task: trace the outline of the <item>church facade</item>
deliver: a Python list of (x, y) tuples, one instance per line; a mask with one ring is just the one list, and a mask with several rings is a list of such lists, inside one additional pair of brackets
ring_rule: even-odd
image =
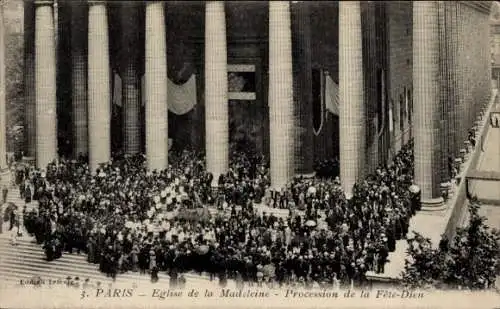
[(440, 204), (440, 183), (449, 180), (448, 156), (458, 156), (471, 126), (491, 93), (489, 1), (420, 1), (416, 2), (304, 1), (238, 2), (147, 1), (57, 0), (24, 0), (26, 123), (25, 153), (41, 168), (58, 156), (88, 155), (91, 169), (109, 160), (114, 152), (145, 153), (150, 170), (166, 168), (170, 136), (172, 147), (206, 151), (207, 169), (216, 176), (227, 169), (231, 151), (240, 148), (252, 149), (269, 157), (272, 186), (279, 189), (296, 174), (312, 175), (314, 160), (339, 157), (341, 181), (346, 192), (351, 192), (353, 183), (387, 161), (413, 137), (415, 145), (415, 181), (421, 187), (423, 203)]

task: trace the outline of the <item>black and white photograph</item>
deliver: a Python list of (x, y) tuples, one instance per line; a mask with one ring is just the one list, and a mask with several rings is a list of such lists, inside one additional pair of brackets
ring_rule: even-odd
[(329, 308), (494, 308), (500, 306), (500, 25), (500, 1), (250, 1), (0, 0), (0, 308), (145, 308), (178, 307)]

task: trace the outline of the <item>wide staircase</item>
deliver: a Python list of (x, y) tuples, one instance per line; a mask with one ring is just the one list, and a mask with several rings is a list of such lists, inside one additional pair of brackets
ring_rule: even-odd
[[(18, 284), (22, 281), (38, 279), (68, 282), (87, 282), (92, 285), (117, 283), (143, 284), (150, 281), (150, 275), (131, 272), (117, 274), (115, 281), (98, 270), (98, 264), (87, 263), (86, 254), (69, 253), (65, 252), (61, 258), (49, 262), (45, 258), (45, 254), (41, 245), (37, 244), (33, 237), (29, 235), (22, 225), (23, 219), (23, 209), (25, 202), (20, 197), (18, 188), (9, 186), (7, 202), (1, 207), (2, 221), (5, 208), (10, 202), (18, 206), (17, 212), (21, 223), (20, 227), (22, 236), (17, 237), (16, 245), (12, 245), (12, 233), (9, 229), (9, 222), (3, 222), (0, 237), (0, 279), (3, 283)], [(188, 273), (184, 275), (189, 286), (205, 286), (210, 282), (207, 274), (200, 275), (193, 273)], [(255, 205), (259, 213), (265, 212), (285, 219), (288, 215), (288, 210), (270, 208), (263, 205)], [(159, 282), (164, 284), (169, 282), (169, 276), (164, 273), (159, 273)], [(26, 205), (27, 211), (37, 207), (36, 201)], [(10, 182), (9, 177), (2, 177), (1, 186)], [(214, 215), (219, 211), (210, 207), (210, 213)]]
[[(18, 284), (23, 280), (30, 280), (38, 278), (48, 281), (49, 280), (66, 282), (69, 280), (74, 283), (87, 281), (91, 285), (118, 283), (119, 284), (143, 284), (151, 281), (149, 274), (141, 274), (137, 272), (130, 272), (121, 274), (117, 274), (115, 281), (98, 270), (98, 264), (91, 264), (87, 262), (85, 254), (75, 254), (64, 253), (61, 258), (49, 262), (45, 258), (45, 254), (41, 246), (35, 242), (34, 237), (29, 236), (24, 228), (21, 228), (22, 236), (18, 237), (16, 246), (12, 244), (12, 234), (9, 230), (9, 222), (3, 222), (0, 237), (0, 284)], [(19, 196), (19, 190), (10, 186), (7, 202), (11, 202), (18, 206), (18, 211), (20, 218), (20, 222), (23, 222), (22, 213), (22, 208), (25, 203)], [(209, 282), (208, 276), (191, 273), (184, 274), (188, 285), (195, 287), (199, 285), (204, 286)], [(164, 273), (159, 273), (159, 283), (164, 284), (169, 282), (169, 276)], [(36, 203), (30, 203), (27, 207), (28, 211), (34, 207), (37, 207)], [(3, 216), (3, 210), (7, 204), (4, 204), (2, 208), (2, 218)], [(2, 180), (2, 185), (8, 180)]]

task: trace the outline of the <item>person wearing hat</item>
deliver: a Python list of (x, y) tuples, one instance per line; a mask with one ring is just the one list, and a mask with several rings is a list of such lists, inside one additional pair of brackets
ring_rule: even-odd
[(383, 240), (383, 244), (382, 242), (379, 247), (378, 254), (377, 268), (376, 273), (384, 273), (385, 265), (386, 264), (389, 250), (388, 249), (386, 240), (388, 239), (386, 238), (384, 238)]
[(152, 283), (156, 283), (159, 279), (158, 274), (158, 269), (156, 261), (156, 255), (154, 250), (150, 250), (149, 255), (149, 269), (151, 273), (151, 281)]
[(96, 259), (95, 260), (96, 246), (97, 245), (95, 240), (94, 235), (90, 235), (87, 242), (87, 261), (90, 263), (94, 263)]
[(8, 192), (9, 192), (8, 188), (6, 184), (4, 184), (2, 188), (2, 199), (3, 197), (2, 202), (3, 200), (2, 204), (5, 204), (7, 201)]
[(29, 184), (25, 184), (27, 185), (24, 185), (24, 189), (22, 190), (26, 205), (27, 204), (31, 203), (32, 196), (31, 189)]

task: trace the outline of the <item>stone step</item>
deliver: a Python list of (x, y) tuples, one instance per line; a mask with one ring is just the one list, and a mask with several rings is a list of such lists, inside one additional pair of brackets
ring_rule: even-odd
[[(49, 262), (45, 260), (43, 251), (39, 245), (28, 240), (21, 240), (18, 246), (11, 246), (4, 237), (0, 242), (0, 277), (5, 278), (9, 281), (17, 282), (21, 279), (29, 279), (35, 276), (39, 276), (45, 279), (64, 279), (69, 276), (82, 278), (81, 280), (89, 279), (92, 281), (111, 282), (113, 280), (98, 270), (98, 265), (87, 263), (85, 255), (77, 255), (65, 254), (59, 259)], [(150, 282), (149, 275), (137, 273), (130, 272), (117, 275), (116, 282)], [(191, 285), (197, 283), (205, 285), (209, 282), (208, 276), (202, 276), (192, 273), (188, 273), (184, 275)], [(163, 273), (159, 273), (159, 279), (162, 281), (169, 281), (169, 276)]]
[[(25, 278), (31, 278), (35, 276), (39, 276), (45, 279), (64, 279), (69, 276), (73, 278), (78, 276), (82, 280), (89, 279), (93, 281), (107, 281), (112, 282), (112, 279), (107, 277), (96, 268), (94, 269), (83, 269), (78, 265), (63, 267), (56, 267), (53, 263), (42, 260), (32, 263), (28, 263), (21, 258), (18, 262), (14, 261), (2, 260), (0, 263), (0, 277), (5, 278), (9, 278), (14, 281)], [(136, 273), (128, 273), (124, 274), (118, 274), (116, 280), (118, 282), (149, 282), (150, 280), (149, 275)], [(186, 279), (190, 282), (200, 281), (206, 284), (209, 280), (202, 276), (198, 276), (194, 274), (185, 274)], [(164, 273), (159, 273), (160, 280), (167, 280), (170, 278)]]
[[(10, 277), (19, 279), (28, 278), (32, 278), (38, 276), (44, 279), (51, 279), (55, 280), (68, 278), (68, 276), (73, 278), (77, 276), (83, 280), (88, 279), (94, 282), (101, 281), (101, 282), (107, 279), (105, 276), (101, 276), (92, 274), (84, 273), (77, 271), (67, 271), (65, 272), (52, 269), (43, 269), (45, 268), (38, 269), (34, 267), (24, 267), (17, 265), (2, 265), (0, 268), (0, 277), (10, 273), (14, 274)], [(113, 281), (110, 278), (109, 281)]]
[[(145, 283), (150, 282), (150, 276), (147, 274), (134, 273), (118, 274), (114, 282), (111, 278), (100, 272), (96, 269), (91, 272), (87, 272), (77, 268), (68, 270), (58, 269), (44, 262), (36, 265), (24, 265), (8, 263), (6, 264), (0, 262), (0, 278), (9, 280), (10, 281), (19, 282), (20, 279), (30, 279), (36, 276), (38, 276), (44, 279), (60, 280), (64, 280), (68, 277), (74, 278), (78, 277), (82, 282), (87, 279), (92, 282), (96, 282), (109, 283), (113, 282), (118, 283)], [(200, 284), (205, 285), (210, 282), (208, 278), (189, 273), (184, 275), (189, 284)], [(158, 275), (160, 281), (165, 282), (169, 282), (169, 276), (161, 271)]]
[[(14, 268), (32, 271), (42, 271), (42, 273), (46, 273), (46, 271), (50, 271), (52, 273), (56, 273), (67, 274), (76, 273), (85, 278), (90, 277), (100, 278), (100, 277), (104, 276), (98, 269), (97, 265), (91, 268), (87, 268), (83, 265), (59, 264), (51, 263), (55, 261), (48, 262), (43, 260), (30, 261), (23, 258), (15, 260), (13, 259), (3, 259), (0, 263), (0, 269), (2, 266), (10, 269)], [(137, 273), (129, 272), (127, 273), (119, 274), (120, 279), (141, 280), (148, 280), (150, 277)]]
[[(20, 267), (16, 265), (2, 266), (0, 264), (0, 276), (3, 281), (18, 283), (22, 280), (32, 279), (37, 276), (45, 280), (60, 280), (65, 281), (69, 276), (73, 282), (75, 278), (78, 277), (80, 282), (84, 282), (87, 278), (90, 283), (115, 284), (128, 283), (132, 284), (135, 283), (140, 285), (149, 283), (150, 279), (149, 275), (142, 275), (138, 274), (133, 277), (124, 277), (123, 274), (118, 274), (114, 282), (113, 279), (102, 274), (89, 274), (76, 271), (64, 272), (51, 269), (49, 271), (46, 269), (37, 269), (24, 267)], [(197, 285), (205, 286), (211, 282), (203, 277), (189, 276), (185, 276), (187, 282), (190, 286)], [(159, 282), (164, 284), (169, 282), (169, 276), (164, 273), (158, 273)], [(215, 284), (216, 280), (212, 283)]]

